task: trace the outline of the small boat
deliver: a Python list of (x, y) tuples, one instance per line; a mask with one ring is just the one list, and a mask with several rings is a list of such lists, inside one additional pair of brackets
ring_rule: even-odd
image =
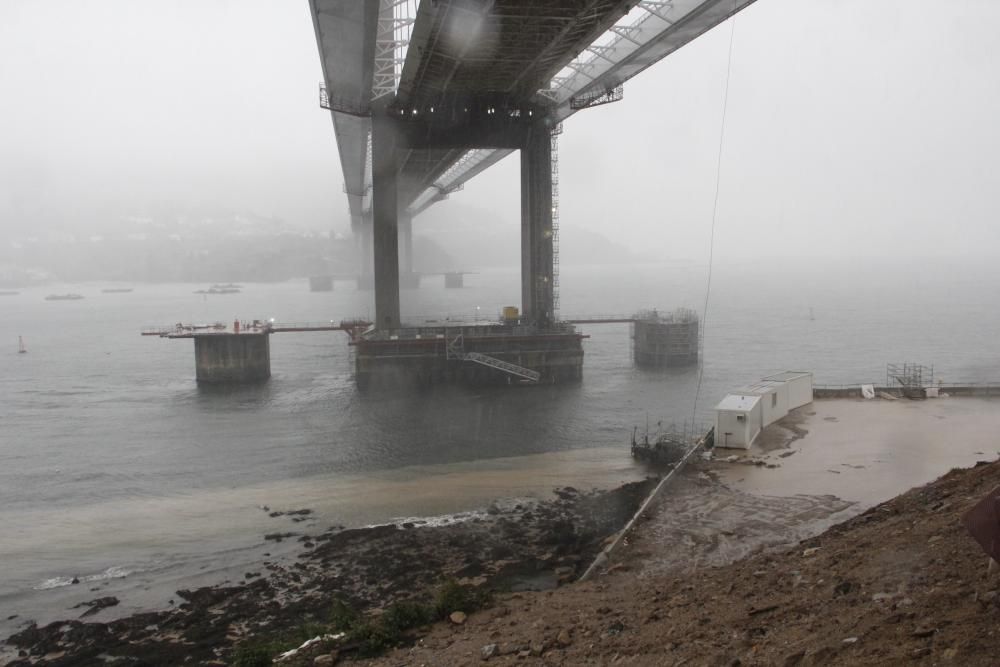
[(0, 296), (11, 296), (20, 294), (19, 292), (15, 291), (0, 291)]
[(213, 284), (211, 287), (214, 289), (228, 289), (237, 290), (242, 289), (242, 285), (230, 283), (224, 284)]
[(19, 354), (23, 354), (27, 353), (27, 350), (24, 344), (22, 336), (19, 336), (18, 339), (18, 352)]
[(82, 295), (76, 294), (63, 294), (59, 295), (51, 294), (47, 296), (46, 295), (45, 300), (51, 301), (74, 300), (80, 300), (84, 298)]
[(100, 290), (103, 293), (129, 293), (133, 291), (133, 288), (108, 288)]

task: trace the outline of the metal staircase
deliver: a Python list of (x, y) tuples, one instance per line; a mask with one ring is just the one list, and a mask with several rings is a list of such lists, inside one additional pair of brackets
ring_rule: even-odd
[(469, 352), (464, 354), (463, 360), (469, 361), (493, 368), (517, 377), (536, 383), (540, 380), (541, 376), (539, 372), (477, 352)]
[(464, 347), (464, 339), (461, 333), (446, 341), (446, 359), (472, 362), (495, 369), (513, 376), (536, 383), (541, 379), (541, 373), (491, 356), (476, 352), (465, 352)]

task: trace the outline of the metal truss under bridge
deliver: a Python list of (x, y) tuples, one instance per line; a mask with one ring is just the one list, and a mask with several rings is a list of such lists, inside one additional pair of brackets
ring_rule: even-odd
[[(390, 106), (401, 114), (431, 116), (463, 110), (510, 116), (541, 113), (553, 128), (580, 110), (622, 99), (625, 82), (754, 2), (750, 0), (575, 0), (529, 3), (522, 0), (309, 0), (324, 76), (320, 92), (320, 104), (331, 111), (352, 219), (356, 224), (372, 208), (372, 112)], [(409, 150), (400, 163), (399, 206), (413, 216), (462, 188), (463, 184), (516, 150), (505, 146), (464, 147), (455, 145)], [(477, 109), (468, 110), (468, 100), (477, 101)]]

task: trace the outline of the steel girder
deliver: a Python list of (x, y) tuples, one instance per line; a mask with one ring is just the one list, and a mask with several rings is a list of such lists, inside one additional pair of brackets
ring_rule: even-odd
[(436, 0), (420, 4), (411, 39), (412, 53), (420, 56), (406, 59), (397, 94), (401, 105), (420, 107), (432, 105), (447, 97), (480, 95), (486, 93), (504, 93), (509, 99), (526, 101), (566, 63), (624, 15), (637, 0)]
[[(378, 16), (378, 7), (372, 3), (353, 0), (309, 0), (327, 95), (332, 103), (364, 112), (370, 108), (375, 56), (375, 41)], [(371, 119), (363, 116), (331, 111), (341, 165), (344, 177), (344, 190), (347, 195), (353, 225), (358, 225), (366, 207), (365, 200), (371, 183), (370, 168), (370, 145)]]
[[(651, 0), (638, 2), (626, 17), (587, 47), (552, 79), (549, 87), (539, 90), (536, 99), (546, 99), (554, 105), (553, 118), (558, 123), (579, 111), (572, 106), (572, 99), (614, 90), (628, 80), (751, 4), (756, 0)], [(509, 154), (509, 150), (481, 149), (469, 151), (442, 172), (442, 176), (416, 198), (410, 207), (421, 211), (440, 198), (440, 191), (453, 191), (462, 187), (465, 182)]]
[[(573, 98), (595, 97), (612, 90), (755, 1), (743, 0), (424, 0), (417, 5), (417, 0), (310, 0), (326, 85), (332, 108), (362, 110), (357, 114), (331, 111), (353, 221), (370, 208), (371, 174), (370, 118), (364, 117), (374, 101), (394, 99), (395, 104), (426, 108), (446, 96), (502, 93), (510, 99), (549, 106), (553, 122), (560, 122), (575, 113)], [(414, 215), (462, 187), (464, 183), (511, 153), (511, 149), (410, 150), (400, 162), (401, 205)]]

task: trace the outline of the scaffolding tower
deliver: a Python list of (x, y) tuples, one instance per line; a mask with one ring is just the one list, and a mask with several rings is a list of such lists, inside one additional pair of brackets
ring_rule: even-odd
[(551, 193), (552, 197), (551, 218), (552, 242), (552, 259), (553, 319), (558, 322), (559, 316), (560, 302), (559, 289), (560, 285), (559, 276), (559, 175), (558, 148), (558, 137), (562, 132), (563, 128), (562, 123), (558, 123), (551, 131), (550, 139), (551, 161)]
[(934, 367), (907, 362), (903, 363), (887, 363), (886, 385), (893, 388), (899, 387), (902, 395), (908, 398), (925, 398), (924, 388), (934, 384)]
[(696, 364), (699, 358), (700, 338), (700, 321), (697, 313), (691, 309), (681, 308), (667, 314), (660, 314), (657, 310), (641, 311), (635, 315), (631, 333), (634, 361), (639, 366), (658, 368)]

